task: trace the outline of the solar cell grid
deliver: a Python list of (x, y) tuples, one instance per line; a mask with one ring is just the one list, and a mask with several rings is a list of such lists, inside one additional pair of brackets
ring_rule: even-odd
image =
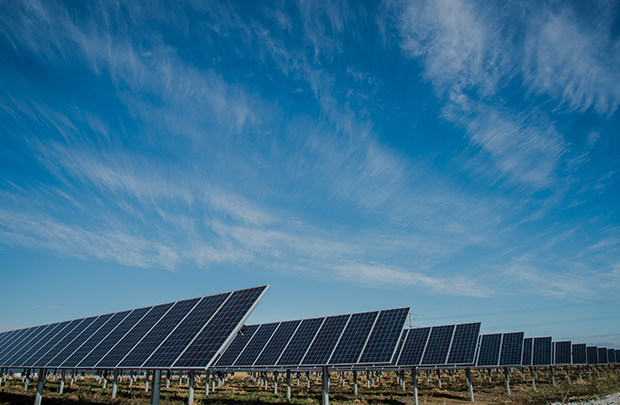
[(341, 335), (350, 316), (350, 315), (327, 317), (326, 319), (303, 359), (301, 364), (308, 365), (326, 365), (334, 349), (337, 342)]
[(12, 335), (19, 331), (20, 330), (10, 330), (12, 331), (7, 331), (2, 333), (0, 336), (0, 354), (8, 341), (10, 340), (11, 335)]
[(423, 357), (421, 365), (440, 365), (445, 364), (448, 351), (451, 343), (452, 337), (455, 327), (455, 325), (447, 325), (445, 326), (436, 326), (432, 327), (430, 336)]
[(454, 335), (447, 362), (447, 364), (463, 365), (468, 364), (473, 364), (480, 327), (480, 323), (457, 324)]
[(240, 367), (251, 367), (255, 362), (270, 339), (280, 324), (278, 323), (271, 323), (269, 324), (263, 324), (254, 335), (235, 362), (234, 365)]
[(183, 350), (199, 332), (205, 324), (209, 321), (224, 302), (229, 293), (205, 297), (200, 301), (192, 312), (192, 316), (185, 318), (175, 331), (168, 337), (148, 360), (143, 367), (168, 367), (177, 359)]
[(175, 302), (170, 308), (153, 326), (143, 337), (141, 341), (137, 344), (121, 362), (118, 367), (125, 368), (139, 368), (166, 338), (185, 316), (187, 316), (199, 301), (200, 297), (189, 300)]
[(284, 366), (286, 365), (295, 366), (299, 365), (305, 354), (309, 345), (310, 345), (323, 322), (325, 318), (318, 318), (314, 319), (303, 320), (292, 340), (278, 361), (278, 365)]
[(256, 366), (262, 366), (275, 365), (282, 352), (286, 347), (301, 322), (300, 320), (282, 322), (277, 330), (268, 343), (259, 357), (254, 364)]
[(9, 358), (11, 354), (20, 344), (30, 338), (30, 337), (39, 327), (32, 327), (18, 331), (10, 337), (5, 346), (0, 353), (0, 364), (4, 364), (4, 360)]
[(98, 317), (91, 317), (84, 319), (80, 326), (81, 332), (70, 342), (68, 342), (66, 346), (57, 353), (55, 355), (51, 361), (52, 367), (59, 367), (66, 358), (72, 354), (86, 338), (81, 339), (79, 338), (85, 334), (88, 331), (90, 326)]
[(100, 315), (79, 337), (75, 339), (70, 346), (75, 346), (76, 342), (80, 345), (62, 362), (62, 367), (74, 367), (90, 352), (103, 336), (100, 331), (107, 326), (110, 322), (117, 323), (113, 321), (115, 313)]
[(409, 331), (409, 329), (404, 329), (399, 340), (395, 353), (395, 355), (393, 359), (391, 364), (393, 365), (397, 365), (403, 348), (403, 346)]
[(65, 347), (68, 342), (67, 339), (68, 336), (73, 336), (73, 330), (78, 329), (84, 318), (70, 321), (68, 325), (45, 345), (26, 362), (26, 367), (43, 367), (57, 354)]
[(525, 338), (523, 342), (523, 348), (522, 365), (525, 366), (531, 366), (532, 364), (532, 354), (533, 338)]
[(69, 327), (75, 321), (64, 321), (66, 322), (61, 322), (55, 330), (49, 333), (48, 336), (41, 341), (37, 345), (32, 353), (29, 357), (20, 359), (20, 366), (25, 367), (33, 367), (35, 362), (42, 356), (46, 354), (50, 350), (61, 340), (64, 335), (65, 329)]
[(607, 348), (605, 347), (598, 347), (598, 364), (606, 364), (608, 363), (607, 354)]
[(512, 333), (504, 333), (502, 337), (502, 342), (499, 363), (500, 366), (520, 366), (522, 363), (524, 332), (514, 332)]
[(56, 323), (48, 325), (34, 338), (27, 344), (22, 346), (12, 357), (9, 361), (8, 365), (14, 367), (19, 367), (23, 361), (29, 358), (39, 347), (39, 345), (44, 343), (55, 330), (59, 327), (60, 323)]
[(615, 357), (617, 365), (619, 362), (620, 364), (620, 349), (613, 350), (615, 351)]
[[(102, 337), (105, 332), (108, 332), (78, 363), (76, 367), (93, 368), (109, 350), (124, 336), (125, 332), (131, 328), (148, 310), (150, 307), (120, 312), (115, 315), (119, 322), (112, 323), (108, 322), (100, 329)], [(52, 368), (54, 364), (59, 364), (63, 361), (60, 359), (55, 359), (47, 365)]]
[(479, 352), (478, 357), (477, 366), (497, 366), (499, 362), (499, 358), (502, 339), (502, 334), (501, 333), (497, 334), (489, 334), (481, 336), (481, 343)]
[(547, 366), (552, 364), (552, 337), (540, 337), (538, 338), (534, 338), (533, 352), (533, 356), (532, 365), (537, 366)]
[(572, 364), (571, 355), (571, 341), (562, 341), (560, 342), (555, 342), (555, 348), (554, 353), (555, 357), (554, 364), (559, 365), (568, 365)]
[(400, 308), (385, 311), (381, 311), (373, 328), (359, 361), (359, 363), (368, 364), (391, 363), (396, 346), (401, 335), (409, 312), (409, 308)]
[(416, 366), (420, 364), (431, 330), (430, 326), (423, 328), (409, 329), (406, 339), (403, 344), (400, 357), (398, 361), (398, 365), (403, 366)]
[(578, 365), (579, 364), (587, 364), (587, 355), (586, 344), (573, 344), (572, 347), (572, 364)]
[(268, 286), (261, 286), (232, 292), (230, 297), (223, 305), (203, 329), (195, 336), (193, 340), (174, 363), (174, 367), (207, 367), (223, 348), (228, 339), (232, 338), (238, 329), (254, 307)]
[(616, 362), (616, 357), (615, 350), (613, 349), (608, 349), (608, 360), (609, 364), (615, 364)]
[(12, 365), (10, 364), (20, 352), (24, 350), (26, 346), (30, 344), (43, 332), (49, 328), (49, 325), (42, 325), (40, 326), (34, 327), (26, 329), (23, 333), (16, 335), (12, 342), (8, 345), (3, 354), (2, 358), (0, 358), (0, 364), (4, 366)]
[(237, 334), (237, 335), (229, 346), (219, 359), (217, 362), (217, 366), (226, 367), (232, 366), (237, 358), (252, 338), (255, 333), (260, 327), (262, 325), (251, 325), (247, 327), (245, 334)]
[(355, 364), (360, 357), (368, 336), (380, 312), (376, 311), (374, 312), (358, 313), (352, 315), (338, 343), (336, 348), (328, 362), (333, 365), (344, 364)]
[(588, 346), (590, 347), (586, 347), (587, 360), (587, 364), (590, 365), (594, 365), (598, 364), (598, 351), (596, 346)]

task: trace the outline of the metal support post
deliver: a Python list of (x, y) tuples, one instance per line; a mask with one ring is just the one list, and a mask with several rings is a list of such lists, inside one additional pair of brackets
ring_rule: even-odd
[(161, 380), (161, 370), (154, 370), (153, 383), (152, 391), (151, 396), (151, 405), (159, 405), (160, 396)]
[(194, 371), (190, 369), (189, 373), (189, 377), (188, 398), (188, 405), (192, 405), (193, 404), (194, 396), (194, 388), (195, 378)]
[(442, 388), (440, 375), (440, 371), (438, 370), (436, 370), (436, 376), (438, 383), (438, 388), (440, 389)]
[(209, 394), (209, 381), (211, 373), (210, 371), (206, 371), (205, 386), (205, 395), (208, 396)]
[(113, 375), (114, 380), (113, 382), (113, 386), (111, 398), (116, 398), (117, 391), (118, 387), (118, 382), (117, 384), (118, 378), (118, 371), (119, 370), (115, 369)]
[(43, 368), (39, 370), (38, 378), (37, 391), (35, 397), (34, 405), (41, 405), (43, 395), (43, 391), (47, 372), (47, 370)]
[(66, 370), (63, 369), (61, 372), (61, 377), (59, 389), (59, 394), (61, 395), (63, 394), (65, 381), (66, 375)]
[(357, 396), (358, 394), (357, 376), (357, 371), (353, 371), (353, 380), (354, 392), (354, 396)]
[(511, 395), (510, 390), (510, 377), (509, 373), (508, 368), (504, 368), (504, 372), (505, 376), (507, 393), (509, 396)]
[(367, 383), (367, 389), (370, 389), (371, 382), (370, 381), (370, 371), (367, 371), (366, 375)]
[(307, 388), (308, 389), (310, 389), (310, 379), (309, 372), (306, 372)]
[(301, 376), (301, 375), (298, 371), (296, 374), (296, 382), (298, 388), (300, 386)]
[(533, 390), (536, 391), (535, 375), (534, 372), (533, 367), (530, 367), (530, 371), (532, 383)]
[(30, 369), (26, 369), (27, 371), (25, 372), (24, 389), (26, 392), (28, 389), (28, 388), (30, 380)]
[(287, 369), (286, 374), (287, 384), (287, 388), (286, 395), (287, 401), (290, 401), (291, 397), (291, 376), (290, 371), (291, 370)]
[(551, 371), (552, 383), (555, 388), (556, 386), (555, 375), (555, 371), (553, 367), (551, 367)]
[(474, 402), (474, 398), (472, 382), (471, 375), (471, 371), (468, 367), (466, 370), (466, 377), (470, 395), (470, 401), (473, 402)]
[(329, 380), (330, 380), (328, 367), (323, 365), (322, 370), (322, 405), (329, 405)]
[(419, 405), (418, 400), (418, 396), (417, 377), (417, 371), (416, 367), (412, 367), (411, 373), (412, 377), (413, 388), (414, 404), (415, 405)]
[(403, 391), (407, 392), (406, 391), (406, 385), (405, 376), (405, 372), (404, 370), (400, 370), (400, 380)]
[(273, 375), (274, 387), (274, 394), (277, 395), (278, 383), (278, 372), (273, 372), (272, 377)]

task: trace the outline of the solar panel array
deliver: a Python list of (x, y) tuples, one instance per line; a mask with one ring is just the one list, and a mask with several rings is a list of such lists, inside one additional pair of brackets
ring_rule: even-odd
[(522, 361), (523, 351), (524, 332), (516, 332), (512, 333), (504, 333), (502, 339), (502, 345), (499, 366), (520, 366)]
[(555, 357), (554, 360), (554, 364), (559, 365), (571, 365), (572, 363), (571, 349), (572, 349), (571, 341), (562, 341), (558, 342), (554, 342), (554, 353)]
[(548, 366), (552, 364), (552, 337), (538, 337), (534, 338), (533, 347), (532, 366)]
[(29, 368), (89, 368), (106, 369), (119, 368), (134, 369), (138, 368), (163, 369), (176, 368), (180, 369), (203, 368), (208, 367), (219, 352), (241, 326), (268, 286), (257, 287), (126, 311), (6, 332), (0, 335), (0, 367)]
[(494, 334), (482, 335), (480, 338), (479, 348), (476, 365), (480, 367), (501, 366), (520, 366), (522, 362), (523, 342), (524, 332), (513, 332), (515, 333)]
[(480, 323), (466, 323), (468, 324), (449, 325), (410, 329), (406, 330), (403, 336), (403, 343), (401, 344), (393, 365), (405, 367), (420, 366), (465, 365), (473, 365), (480, 328)]
[(215, 367), (222, 368), (281, 368), (327, 366), (390, 364), (409, 312), (409, 308), (398, 309), (344, 315), (249, 326), (245, 334), (237, 336), (216, 362)]
[(573, 344), (572, 347), (572, 364), (579, 365), (584, 365), (588, 364), (587, 359), (587, 353), (586, 344)]
[(586, 346), (587, 364), (590, 365), (594, 365), (598, 364), (598, 350), (596, 346), (588, 346), (587, 348)]

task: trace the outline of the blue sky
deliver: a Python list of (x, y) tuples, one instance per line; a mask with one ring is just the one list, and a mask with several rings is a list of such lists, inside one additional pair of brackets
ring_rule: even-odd
[(264, 284), (272, 285), (249, 321), (262, 322), (411, 306), (418, 326), (482, 320), (484, 333), (524, 330), (528, 336), (551, 335), (555, 338), (620, 347), (620, 140), (620, 3), (613, 1), (413, 1), (341, 1), (73, 2), (14, 0), (0, 3), (0, 293), (6, 308), (0, 315), (0, 329), (52, 322)]

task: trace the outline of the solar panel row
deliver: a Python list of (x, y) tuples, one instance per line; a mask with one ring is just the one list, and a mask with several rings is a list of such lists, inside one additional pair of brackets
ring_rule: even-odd
[(0, 367), (31, 368), (179, 368), (186, 369), (207, 367), (239, 328), (252, 310), (268, 286), (253, 288), (169, 303), (160, 305), (6, 332), (0, 336)]
[(484, 335), (480, 337), (480, 343), (476, 365), (481, 367), (490, 366), (520, 366), (522, 362), (522, 357), (524, 336), (524, 332), (513, 332), (515, 333), (494, 334)]
[(451, 365), (464, 365), (473, 364), (480, 327), (480, 323), (467, 323), (469, 324), (450, 325), (409, 329), (403, 334), (403, 342), (400, 346), (398, 354), (393, 364), (401, 367)]
[(410, 308), (388, 310), (266, 324), (248, 326), (246, 333), (237, 336), (214, 365), (221, 368), (276, 367), (293, 367), (333, 365), (386, 364), (391, 361)]

